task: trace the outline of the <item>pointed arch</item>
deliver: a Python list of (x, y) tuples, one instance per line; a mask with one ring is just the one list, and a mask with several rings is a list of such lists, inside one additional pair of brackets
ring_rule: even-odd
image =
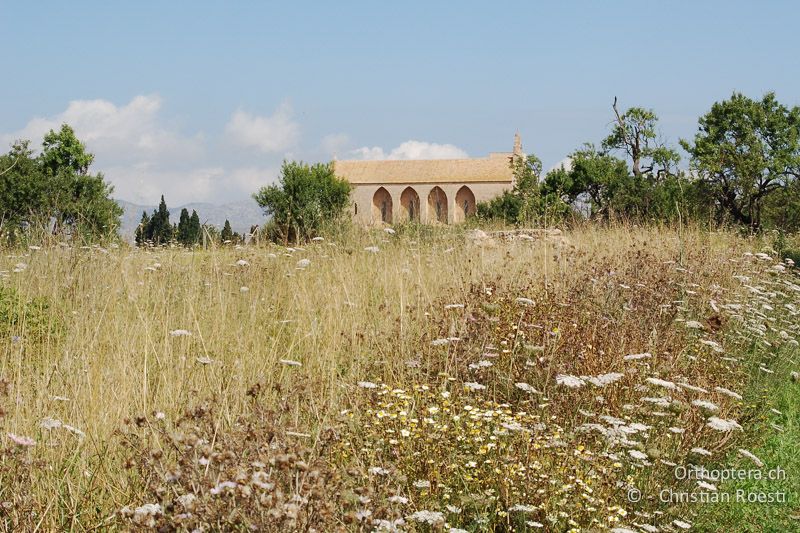
[(393, 215), (392, 210), (393, 208), (391, 195), (389, 193), (384, 187), (379, 187), (373, 195), (372, 215), (373, 221), (388, 223), (392, 223), (393, 219)]
[(413, 187), (407, 187), (401, 194), (400, 198), (401, 216), (403, 221), (420, 221), (420, 199), (418, 194)]
[(455, 201), (454, 222), (464, 222), (468, 216), (476, 214), (476, 206), (475, 197), (471, 189), (465, 185), (458, 190), (455, 197)]
[(428, 207), (428, 222), (438, 222), (446, 224), (448, 221), (448, 208), (447, 197), (444, 191), (436, 185), (430, 192), (427, 199)]

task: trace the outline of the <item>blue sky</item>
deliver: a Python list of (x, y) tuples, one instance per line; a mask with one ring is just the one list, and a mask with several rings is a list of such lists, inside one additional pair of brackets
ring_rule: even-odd
[(510, 151), (515, 130), (521, 133), (525, 150), (537, 154), (549, 169), (584, 142), (599, 142), (610, 126), (612, 98), (618, 96), (621, 106), (651, 106), (660, 117), (662, 134), (671, 142), (694, 134), (698, 116), (736, 89), (755, 98), (772, 89), (785, 104), (800, 105), (800, 52), (795, 31), (800, 7), (792, 2), (485, 2), (280, 2), (15, 2), (0, 0), (0, 39), (2, 78), (0, 82), (0, 139), (4, 147), (20, 136), (39, 142), (43, 131), (65, 120), (72, 123), (97, 156), (96, 169), (104, 172), (122, 199), (153, 203), (163, 191), (171, 204), (193, 201), (219, 202), (245, 198), (258, 187), (275, 179), (282, 159), (327, 160), (331, 158), (484, 156), (491, 151)]

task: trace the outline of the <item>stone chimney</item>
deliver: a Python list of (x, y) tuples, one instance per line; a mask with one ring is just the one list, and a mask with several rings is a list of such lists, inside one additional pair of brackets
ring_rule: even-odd
[(521, 157), (524, 155), (522, 151), (521, 138), (518, 132), (516, 132), (514, 138), (514, 142), (513, 155), (516, 157)]
[[(524, 159), (524, 154), (522, 151), (521, 138), (518, 131), (516, 132), (514, 138), (514, 145), (512, 154), (509, 159), (512, 169), (515, 168), (517, 163)], [(512, 188), (516, 187), (516, 171), (512, 176)]]

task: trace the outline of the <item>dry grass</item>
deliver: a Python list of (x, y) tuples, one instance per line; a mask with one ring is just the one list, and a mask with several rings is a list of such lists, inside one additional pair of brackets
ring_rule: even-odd
[[(3, 259), (17, 319), (1, 341), (0, 376), (7, 380), (8, 395), (1, 396), (3, 443), (0, 447), (0, 516), (6, 529), (89, 529), (99, 527), (232, 528), (373, 530), (379, 523), (430, 519), (433, 528), (443, 526), (437, 515), (413, 515), (426, 509), (465, 529), (584, 528), (653, 521), (652, 506), (636, 517), (623, 499), (627, 485), (656, 484), (665, 477), (663, 462), (682, 462), (696, 445), (721, 454), (737, 440), (707, 427), (707, 416), (689, 403), (696, 397), (717, 402), (721, 419), (743, 416), (745, 405), (712, 390), (717, 386), (742, 390), (749, 368), (725, 360), (700, 339), (713, 340), (728, 350), (752, 345), (752, 334), (736, 342), (727, 332), (742, 312), (713, 311), (708, 303), (748, 302), (737, 273), (773, 281), (772, 263), (743, 257), (745, 251), (760, 251), (763, 244), (728, 234), (619, 227), (607, 229), (587, 227), (568, 235), (569, 242), (515, 240), (482, 247), (469, 243), (458, 230), (419, 238), (376, 231), (351, 236), (344, 242), (314, 242), (292, 252), (278, 246), (207, 251), (49, 248)], [(602, 414), (651, 426), (626, 444), (596, 433), (587, 423), (613, 428), (620, 424), (598, 421)], [(620, 373), (613, 385), (558, 386), (556, 375), (594, 376)], [(712, 393), (662, 389), (645, 378), (689, 383)], [(63, 427), (41, 428), (45, 416), (84, 432), (85, 438)], [(5, 433), (34, 438), (36, 446), (15, 446)], [(793, 322), (767, 329), (770, 340), (784, 330), (794, 339)], [(651, 352), (646, 361), (623, 361), (623, 354)], [(669, 396), (666, 407), (648, 403), (641, 398)], [(179, 505), (178, 497), (191, 492), (198, 500)], [(685, 328), (686, 320), (701, 321), (701, 330)], [(472, 381), (486, 387), (474, 392), (463, 386)], [(514, 384), (527, 383), (538, 392), (527, 392)], [(135, 508), (157, 502), (160, 510)], [(631, 449), (648, 457), (632, 460)], [(377, 388), (358, 387), (367, 380)]]

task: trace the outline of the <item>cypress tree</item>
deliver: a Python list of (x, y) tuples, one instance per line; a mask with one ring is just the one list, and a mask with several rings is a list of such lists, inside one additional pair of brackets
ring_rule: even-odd
[(179, 221), (177, 228), (177, 240), (181, 245), (188, 246), (192, 244), (191, 239), (191, 230), (188, 209), (184, 208), (181, 211)]
[(224, 243), (227, 241), (232, 241), (233, 237), (233, 232), (229, 220), (226, 219), (224, 225), (223, 229), (220, 235), (222, 243)]
[(146, 211), (143, 211), (139, 226), (137, 228), (135, 234), (135, 242), (137, 246), (141, 246), (151, 239), (152, 235), (152, 229), (151, 220)]
[(163, 194), (158, 209), (154, 213), (151, 219), (152, 227), (152, 240), (157, 244), (166, 244), (171, 240), (173, 228), (169, 220), (169, 214)]
[(189, 226), (190, 244), (193, 245), (199, 243), (201, 238), (201, 227), (199, 217), (196, 211), (194, 209), (190, 218)]

